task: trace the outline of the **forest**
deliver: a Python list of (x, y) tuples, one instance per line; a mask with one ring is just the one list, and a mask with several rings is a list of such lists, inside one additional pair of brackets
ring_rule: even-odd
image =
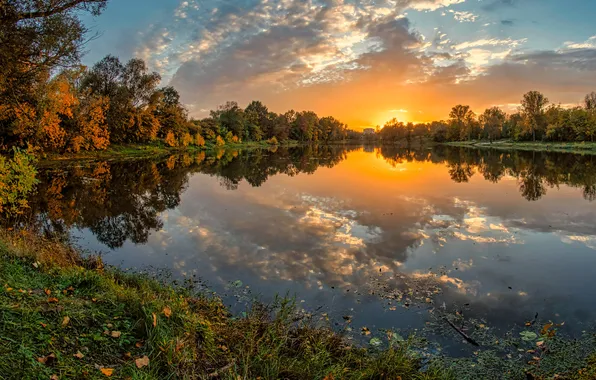
[(35, 151), (64, 153), (85, 150), (104, 150), (113, 144), (146, 144), (158, 141), (170, 147), (212, 144), (218, 146), (245, 141), (265, 141), (275, 144), (291, 139), (303, 142), (342, 140), (347, 137), (347, 126), (332, 117), (320, 117), (311, 111), (291, 111), (281, 114), (271, 112), (260, 101), (253, 101), (244, 108), (231, 101), (210, 112), (210, 116), (201, 120), (190, 118), (175, 87), (160, 87), (161, 78), (158, 73), (150, 71), (143, 60), (134, 58), (126, 62), (109, 55), (88, 69), (80, 63), (89, 34), (80, 17), (84, 11), (98, 16), (105, 8), (106, 0), (54, 0), (34, 1), (8, 0), (0, 3), (0, 22), (2, 26), (0, 37), (0, 144), (4, 151), (11, 147), (26, 148)]
[(558, 104), (551, 104), (545, 95), (537, 91), (531, 91), (523, 95), (519, 108), (517, 113), (508, 114), (498, 107), (491, 107), (487, 109), (480, 115), (476, 115), (468, 105), (455, 105), (450, 112), (448, 120), (436, 121), (429, 123), (403, 123), (394, 118), (386, 123), (382, 129), (377, 129), (376, 133), (369, 137), (386, 142), (406, 141), (409, 143), (418, 139), (429, 138), (438, 143), (459, 141), (482, 140), (492, 141), (502, 139), (507, 139), (515, 141), (541, 141), (564, 142), (593, 141), (596, 134), (596, 91), (586, 95), (582, 106), (566, 108)]

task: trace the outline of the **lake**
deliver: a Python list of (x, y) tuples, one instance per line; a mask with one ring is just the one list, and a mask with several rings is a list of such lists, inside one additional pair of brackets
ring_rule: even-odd
[[(198, 286), (218, 292), (239, 313), (253, 298), (269, 302), (277, 295), (294, 295), (299, 307), (359, 336), (363, 326), (376, 335), (380, 329), (395, 328), (407, 333), (415, 330), (436, 333), (446, 330), (439, 317), (450, 313), (470, 321), (471, 328), (487, 325), (503, 334), (511, 329), (523, 329), (526, 322), (535, 320), (565, 322), (564, 331), (572, 335), (589, 328), (596, 314), (596, 290), (592, 287), (596, 262), (596, 174), (596, 157), (557, 153), (496, 151), (448, 147), (408, 150), (387, 146), (312, 146), (307, 147), (187, 154), (156, 159), (41, 165), (38, 192), (30, 201), (31, 211), (21, 218), (41, 231), (73, 236), (82, 248), (103, 253), (105, 262), (132, 270), (167, 271), (174, 280), (193, 279)], [(441, 342), (447, 346), (461, 340), (451, 335)]]

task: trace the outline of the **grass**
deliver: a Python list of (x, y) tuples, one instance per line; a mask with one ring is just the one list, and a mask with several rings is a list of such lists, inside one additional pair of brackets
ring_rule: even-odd
[(150, 379), (260, 379), (453, 379), (451, 372), (427, 364), (423, 371), (423, 362), (406, 342), (381, 350), (362, 348), (350, 344), (342, 336), (325, 326), (316, 326), (307, 318), (298, 318), (292, 300), (281, 299), (269, 306), (255, 304), (244, 317), (233, 317), (218, 298), (193, 294), (188, 289), (171, 287), (150, 278), (104, 267), (99, 259), (81, 259), (77, 252), (64, 244), (40, 238), (26, 232), (15, 233), (3, 231), (0, 235), (0, 311), (0, 376), (23, 379), (32, 378), (102, 379), (111, 373), (111, 378)]
[(569, 153), (588, 154), (596, 154), (596, 142), (521, 142), (517, 142), (510, 140), (499, 140), (491, 142), (479, 140), (474, 140), (470, 141), (450, 142), (443, 144), (445, 145), (467, 147), (482, 148), (491, 149), (510, 150), (539, 151), (545, 151)]
[[(171, 147), (166, 145), (160, 141), (147, 144), (129, 144), (111, 145), (106, 150), (94, 151), (82, 151), (78, 153), (44, 153), (40, 158), (46, 161), (77, 160), (108, 159), (118, 159), (137, 158), (165, 156), (177, 153), (187, 152), (210, 151), (221, 149), (269, 148), (276, 146), (265, 142), (267, 141), (255, 142), (229, 143), (220, 147), (208, 142), (205, 146), (201, 147), (196, 146), (176, 147)], [(297, 146), (301, 144), (293, 140), (289, 140), (277, 145), (278, 146)]]

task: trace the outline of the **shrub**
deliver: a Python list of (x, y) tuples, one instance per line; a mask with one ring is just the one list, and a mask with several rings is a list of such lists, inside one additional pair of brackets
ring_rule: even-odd
[(220, 137), (222, 136), (217, 136), (215, 142), (216, 145), (219, 146), (223, 146), (225, 145), (225, 141)]
[(11, 215), (20, 214), (24, 208), (28, 208), (27, 198), (29, 194), (34, 188), (37, 183), (36, 174), (37, 173), (34, 164), (34, 158), (30, 155), (15, 148), (13, 158), (9, 160), (0, 155), (0, 212)]

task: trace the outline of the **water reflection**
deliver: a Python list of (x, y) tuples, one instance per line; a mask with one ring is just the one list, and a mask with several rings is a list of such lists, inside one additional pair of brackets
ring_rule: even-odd
[(580, 326), (595, 315), (590, 267), (596, 265), (596, 214), (592, 211), (596, 178), (592, 156), (519, 152), (511, 153), (440, 147), (431, 150), (407, 151), (385, 146), (376, 148), (316, 147), (280, 148), (275, 151), (221, 151), (213, 155), (175, 156), (162, 161), (104, 162), (43, 169), (38, 193), (30, 200), (31, 212), (18, 221), (33, 223), (44, 232), (74, 233), (88, 249), (107, 251), (106, 261), (128, 267), (168, 267), (178, 276), (201, 276), (216, 288), (238, 279), (266, 297), (284, 291), (296, 292), (307, 304), (359, 316), (368, 326), (418, 326), (432, 309), (468, 307), (466, 314), (506, 325), (531, 319), (538, 311), (543, 318), (565, 318), (570, 326)]

